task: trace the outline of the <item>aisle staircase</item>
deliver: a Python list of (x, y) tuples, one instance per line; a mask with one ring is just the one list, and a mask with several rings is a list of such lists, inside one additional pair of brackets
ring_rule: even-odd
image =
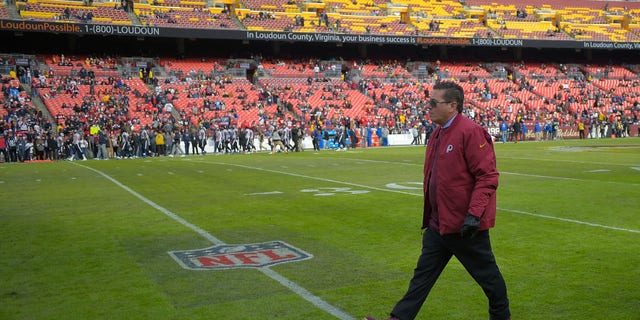
[(36, 110), (40, 111), (45, 118), (49, 120), (50, 123), (55, 125), (56, 121), (49, 111), (46, 107), (44, 103), (41, 99), (40, 96), (33, 91), (30, 84), (25, 83), (21, 83), (20, 86), (27, 94), (30, 98), (32, 103)]
[(22, 18), (15, 4), (10, 4), (9, 3), (5, 4), (5, 6), (6, 9), (10, 19), (17, 20), (21, 20)]

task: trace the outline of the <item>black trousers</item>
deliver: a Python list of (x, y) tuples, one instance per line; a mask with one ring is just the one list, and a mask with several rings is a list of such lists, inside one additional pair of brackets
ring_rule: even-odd
[(424, 232), (422, 250), (407, 292), (394, 308), (391, 315), (403, 320), (414, 320), (433, 286), (452, 256), (457, 258), (473, 278), (482, 288), (489, 301), (489, 312), (491, 320), (505, 320), (510, 318), (509, 304), (506, 286), (493, 254), (488, 231), (481, 231), (472, 239), (464, 239), (458, 234), (441, 235), (436, 231), (429, 229)]

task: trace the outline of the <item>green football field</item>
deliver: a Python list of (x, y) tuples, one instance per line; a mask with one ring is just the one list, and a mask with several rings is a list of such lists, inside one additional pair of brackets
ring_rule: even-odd
[[(361, 319), (366, 315), (384, 318), (406, 289), (420, 250), (422, 202), (421, 188), (424, 148), (416, 146), (281, 154), (220, 155), (101, 161), (11, 164), (0, 164), (0, 185), (2, 204), (0, 208), (0, 319)], [(491, 232), (494, 251), (508, 286), (513, 319), (640, 319), (640, 138), (495, 144), (500, 176), (497, 225)], [(417, 319), (488, 319), (487, 302), (482, 291), (455, 259), (451, 260), (432, 292)]]

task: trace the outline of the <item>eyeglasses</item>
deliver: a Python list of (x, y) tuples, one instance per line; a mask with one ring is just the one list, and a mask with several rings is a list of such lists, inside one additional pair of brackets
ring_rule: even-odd
[(440, 101), (433, 99), (432, 98), (429, 102), (430, 106), (433, 108), (437, 107), (438, 104), (449, 103), (454, 102), (452, 101)]

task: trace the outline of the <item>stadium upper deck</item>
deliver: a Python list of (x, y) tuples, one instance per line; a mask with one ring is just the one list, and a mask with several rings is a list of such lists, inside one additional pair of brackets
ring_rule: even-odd
[[(498, 46), (520, 45), (520, 42), (498, 41), (473, 41), (473, 39), (569, 41), (594, 41), (628, 43), (640, 43), (640, 3), (635, 1), (594, 1), (542, 0), (528, 1), (518, 0), (505, 3), (488, 0), (440, 0), (436, 1), (412, 0), (375, 1), (371, 0), (320, 0), (214, 1), (160, 0), (133, 2), (117, 2), (58, 0), (28, 0), (0, 5), (0, 17), (5, 20), (0, 29), (24, 31), (58, 31), (82, 34), (99, 34), (199, 38), (229, 38), (252, 40), (359, 42), (414, 44), (486, 45), (492, 43)], [(66, 26), (18, 24), (12, 21), (59, 23)], [(467, 42), (420, 40), (425, 38), (462, 39), (471, 40)], [(270, 32), (281, 33), (306, 33), (311, 37), (265, 34)], [(539, 43), (532, 43), (533, 47), (540, 47)], [(109, 27), (95, 28), (97, 24)], [(248, 36), (246, 31), (257, 32)], [(180, 29), (197, 31), (180, 32)], [(321, 33), (323, 37), (312, 37)]]

